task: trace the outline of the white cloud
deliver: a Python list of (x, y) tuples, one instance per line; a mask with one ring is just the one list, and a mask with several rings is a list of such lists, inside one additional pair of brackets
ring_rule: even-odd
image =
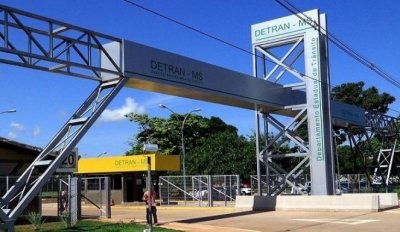
[(17, 133), (13, 131), (9, 131), (11, 132), (8, 132), (8, 137), (12, 139), (15, 139), (17, 137)]
[(174, 101), (181, 98), (174, 96), (161, 94), (155, 93), (157, 94), (153, 94), (151, 98), (149, 98), (145, 101), (144, 105), (151, 107), (159, 107), (157, 106), (161, 103), (166, 104), (169, 102)]
[(11, 122), (10, 125), (11, 130), (8, 133), (8, 137), (12, 139), (15, 139), (19, 133), (22, 133), (20, 132), (24, 131), (25, 127), (21, 124), (16, 122)]
[(59, 113), (59, 117), (62, 118), (66, 118), (67, 117), (67, 113), (64, 111), (60, 111)]
[(33, 133), (34, 138), (35, 137), (39, 135), (41, 131), (41, 128), (37, 126), (35, 128), (34, 126)]
[(131, 113), (131, 112), (136, 113), (144, 113), (145, 111), (144, 106), (142, 106), (135, 102), (136, 101), (132, 98), (129, 97), (125, 99), (125, 104), (119, 108), (111, 110), (110, 109), (106, 109), (101, 115), (99, 119), (100, 121), (109, 122), (122, 120), (126, 120), (125, 115)]
[(10, 125), (10, 127), (19, 131), (23, 131), (24, 130), (24, 126), (22, 124), (14, 122), (13, 121)]

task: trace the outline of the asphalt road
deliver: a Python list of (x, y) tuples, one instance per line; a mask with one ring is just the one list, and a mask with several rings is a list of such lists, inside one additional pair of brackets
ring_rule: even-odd
[[(400, 208), (379, 212), (314, 212), (292, 211), (271, 211), (267, 212), (239, 211), (232, 207), (214, 207), (210, 208), (206, 207), (164, 206), (158, 207), (159, 226), (187, 231), (198, 232), (205, 231), (214, 232), (218, 231), (233, 232), (247, 231), (278, 232), (294, 231), (303, 232), (318, 232), (322, 231), (326, 232), (335, 231), (345, 232), (370, 231), (384, 231), (388, 232), (393, 231), (400, 231)], [(113, 206), (111, 219), (102, 218), (99, 220), (119, 222), (130, 222), (145, 223), (145, 210), (144, 206)], [(92, 207), (87, 206), (83, 206), (83, 214), (92, 217), (99, 214), (98, 210)], [(52, 207), (48, 206), (43, 206), (43, 215), (52, 214)]]

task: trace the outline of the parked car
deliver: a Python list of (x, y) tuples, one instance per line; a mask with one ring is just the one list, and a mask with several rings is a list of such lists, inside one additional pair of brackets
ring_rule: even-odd
[[(304, 185), (298, 185), (300, 186), (300, 190), (302, 194), (311, 194), (311, 181), (307, 181)], [(340, 195), (341, 193), (345, 193), (349, 191), (348, 190), (342, 186), (341, 185), (341, 189), (337, 188), (336, 187), (335, 194)]]
[(194, 191), (190, 191), (189, 194), (191, 196), (195, 198), (203, 198), (207, 196), (208, 195), (208, 191), (207, 190), (203, 190), (199, 191), (195, 189)]
[(312, 182), (308, 181), (303, 185), (304, 184), (297, 184), (298, 188), (294, 189), (293, 187), (292, 189), (292, 194), (299, 194), (306, 195), (310, 193), (311, 191), (311, 183)]
[(252, 188), (246, 187), (241, 188), (239, 189), (240, 193), (239, 191), (240, 194), (238, 194), (238, 190), (236, 188), (236, 194), (239, 195), (250, 195), (254, 194), (254, 190)]

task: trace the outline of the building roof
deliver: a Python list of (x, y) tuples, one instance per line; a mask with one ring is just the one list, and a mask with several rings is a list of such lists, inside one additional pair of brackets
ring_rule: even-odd
[(0, 176), (17, 176), (21, 174), (33, 161), (40, 153), (43, 149), (41, 148), (25, 144), (12, 140), (0, 137)]
[(24, 151), (27, 153), (35, 154), (36, 155), (42, 151), (43, 149), (39, 147), (31, 146), (32, 145), (25, 144), (12, 140), (2, 137), (0, 137), (0, 147), (2, 148), (13, 149), (17, 149), (22, 151), (20, 152)]

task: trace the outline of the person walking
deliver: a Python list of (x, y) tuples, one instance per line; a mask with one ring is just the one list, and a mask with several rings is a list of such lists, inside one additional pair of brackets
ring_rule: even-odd
[(61, 204), (60, 209), (61, 207), (61, 213), (67, 210), (68, 208), (68, 193), (66, 189), (64, 189), (61, 193)]
[[(154, 190), (151, 190), (151, 195), (150, 197), (149, 191), (146, 191), (143, 196), (142, 199), (145, 203), (146, 205), (146, 218), (147, 224), (150, 224), (152, 215), (154, 219), (154, 225), (157, 225), (158, 221), (157, 214), (156, 201), (155, 203), (156, 193)], [(151, 213), (150, 211), (151, 208)]]

